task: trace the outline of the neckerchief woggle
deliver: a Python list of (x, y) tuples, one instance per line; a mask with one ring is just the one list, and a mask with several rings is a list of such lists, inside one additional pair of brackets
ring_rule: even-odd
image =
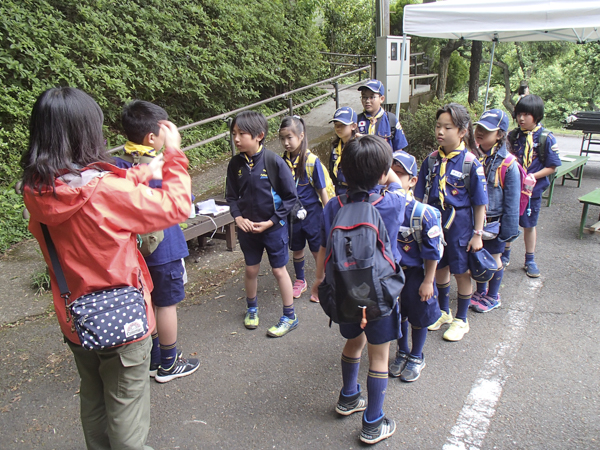
[(376, 125), (379, 119), (381, 119), (378, 130), (378, 135), (388, 137), (391, 135), (391, 129), (388, 117), (383, 108), (381, 108), (375, 116), (370, 116), (366, 111), (364, 112), (365, 116), (370, 122), (368, 130), (368, 134), (371, 135), (375, 134), (376, 129)]
[(262, 151), (263, 147), (263, 145), (260, 145), (257, 151), (252, 157), (248, 157), (246, 153), (242, 153), (242, 154), (246, 160), (247, 163), (250, 168), (253, 168), (254, 162), (253, 160), (254, 156), (255, 156)]
[(533, 146), (534, 148), (533, 137), (534, 133), (542, 127), (538, 124), (534, 129), (530, 131), (521, 129), (521, 130), (526, 136), (526, 140), (525, 147), (523, 155), (523, 166), (526, 170), (532, 162), (533, 158)]
[(460, 145), (453, 151), (447, 154), (444, 151), (441, 145), (438, 150), (438, 155), (442, 158), (439, 171), (439, 180), (438, 193), (441, 206), (442, 209), (445, 209), (444, 203), (446, 191), (446, 166), (448, 161), (462, 153), (465, 149), (465, 143), (461, 141)]

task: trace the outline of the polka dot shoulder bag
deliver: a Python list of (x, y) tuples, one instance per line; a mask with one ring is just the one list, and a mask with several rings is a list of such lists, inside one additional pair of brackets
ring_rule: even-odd
[(71, 321), (71, 327), (78, 334), (82, 347), (89, 350), (101, 350), (116, 347), (141, 338), (148, 332), (148, 323), (146, 313), (146, 307), (143, 295), (143, 286), (140, 279), (140, 288), (129, 286), (116, 287), (90, 293), (69, 302), (70, 293), (52, 240), (46, 225), (41, 223), (42, 229), (60, 292), (65, 304), (67, 322)]

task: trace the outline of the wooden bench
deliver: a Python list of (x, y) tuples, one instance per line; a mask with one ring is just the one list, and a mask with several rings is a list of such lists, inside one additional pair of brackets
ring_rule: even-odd
[[(553, 195), (555, 182), (557, 178), (562, 178), (561, 185), (564, 185), (565, 180), (572, 180), (578, 182), (577, 188), (581, 186), (583, 171), (585, 165), (589, 159), (589, 156), (573, 155), (561, 155), (561, 166), (557, 166), (555, 173), (550, 176), (550, 184), (547, 190), (545, 191), (546, 195), (541, 198), (547, 200), (547, 207), (550, 207)], [(562, 161), (563, 157), (573, 161)]]
[(207, 238), (214, 234), (213, 238), (225, 239), (228, 251), (234, 251), (236, 244), (236, 240), (235, 221), (229, 212), (225, 212), (214, 216), (199, 215), (194, 218), (190, 218), (185, 222), (187, 226), (183, 231), (184, 237), (188, 241), (198, 237), (198, 242), (201, 247), (206, 245)]
[(580, 225), (579, 232), (579, 239), (582, 239), (584, 233), (589, 234), (600, 234), (600, 221), (588, 227), (585, 227), (585, 224), (587, 217), (589, 205), (600, 206), (600, 188), (598, 188), (593, 191), (583, 196), (578, 199), (583, 204), (583, 208)]

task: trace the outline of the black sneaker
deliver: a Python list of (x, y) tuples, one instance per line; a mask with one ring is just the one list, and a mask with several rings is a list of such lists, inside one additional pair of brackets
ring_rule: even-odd
[(199, 359), (192, 359), (178, 358), (174, 363), (169, 369), (165, 369), (161, 366), (158, 370), (156, 375), (155, 380), (160, 383), (165, 383), (172, 380), (176, 378), (183, 377), (189, 375), (193, 373), (198, 369), (199, 365)]
[[(151, 378), (155, 378), (156, 375), (160, 366), (160, 363), (152, 363), (151, 362), (149, 371), (149, 375)], [(177, 355), (177, 359), (180, 359), (182, 356), (182, 350), (178, 350)]]
[(420, 376), (421, 371), (426, 365), (424, 358), (418, 358), (411, 356), (409, 356), (406, 364), (400, 375), (401, 381), (406, 382), (413, 382), (417, 380)]
[(389, 437), (394, 434), (396, 427), (395, 421), (391, 420), (384, 416), (379, 420), (370, 424), (366, 423), (363, 415), (363, 423), (362, 430), (359, 437), (361, 441), (370, 444), (374, 444)]
[(346, 416), (350, 415), (356, 412), (363, 411), (366, 409), (366, 401), (361, 395), (360, 389), (357, 393), (351, 396), (344, 396), (340, 391), (338, 402), (335, 408), (336, 412), (341, 415)]
[(402, 351), (398, 350), (396, 354), (396, 358), (393, 363), (389, 367), (389, 376), (396, 378), (400, 376), (403, 370), (406, 365), (409, 355)]

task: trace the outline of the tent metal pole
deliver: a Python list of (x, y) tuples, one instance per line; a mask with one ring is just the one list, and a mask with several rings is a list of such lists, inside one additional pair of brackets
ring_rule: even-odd
[(399, 117), (401, 102), (402, 89), (403, 81), (403, 72), (406, 55), (406, 45), (407, 33), (403, 33), (403, 39), (401, 49), (401, 59), (399, 79), (398, 94), (397, 102), (396, 106), (396, 110), (395, 114), (398, 119)]
[(496, 42), (499, 41), (497, 37), (492, 41), (493, 43), (491, 54), (490, 63), (487, 82), (486, 92), (484, 106), (484, 111), (487, 111), (488, 96), (491, 78), (492, 69), (493, 65)]

